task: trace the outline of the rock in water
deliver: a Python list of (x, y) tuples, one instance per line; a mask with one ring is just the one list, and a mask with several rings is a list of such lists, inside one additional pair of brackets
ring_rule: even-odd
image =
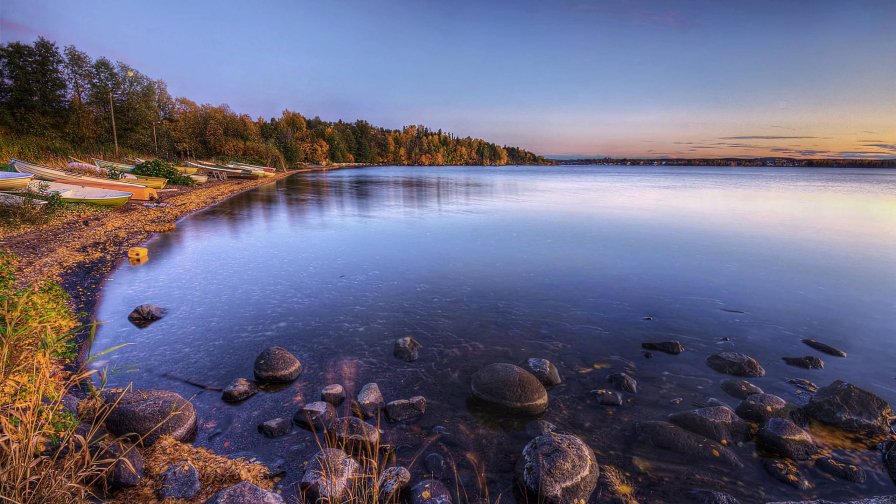
[(649, 421), (638, 424), (638, 432), (642, 439), (654, 446), (687, 455), (703, 458), (709, 460), (719, 460), (733, 467), (742, 467), (742, 463), (732, 451), (716, 442), (685, 430), (670, 423), (659, 421)]
[(471, 390), (473, 396), (482, 402), (524, 414), (539, 415), (547, 409), (548, 401), (547, 392), (542, 384), (534, 375), (515, 365), (502, 363), (496, 363), (484, 367), (472, 375)]
[(327, 430), (336, 417), (336, 411), (332, 404), (322, 401), (318, 401), (307, 404), (293, 416), (293, 422), (302, 427), (311, 430), (319, 432)]
[(733, 352), (721, 352), (707, 357), (706, 362), (709, 367), (718, 372), (737, 376), (750, 377), (759, 377), (764, 376), (765, 371), (758, 361), (751, 357), (741, 353)]
[(750, 425), (739, 417), (729, 407), (717, 406), (696, 409), (692, 411), (676, 413), (669, 417), (670, 422), (689, 431), (699, 434), (718, 442), (736, 443), (748, 441), (752, 435), (752, 430)]
[(388, 468), (381, 473), (378, 483), (379, 493), (379, 502), (386, 503), (396, 498), (407, 485), (410, 482), (411, 476), (410, 472), (404, 467), (400, 466), (394, 466)]
[(777, 396), (770, 394), (754, 394), (741, 402), (737, 407), (735, 411), (737, 415), (746, 420), (760, 424), (764, 423), (773, 417), (782, 416), (782, 411), (786, 404), (784, 400)]
[(763, 465), (767, 472), (778, 480), (803, 491), (810, 489), (811, 485), (809, 481), (805, 479), (796, 466), (792, 461), (785, 459), (771, 459), (767, 458), (763, 460)]
[(884, 400), (872, 393), (848, 383), (838, 380), (827, 386), (820, 388), (804, 409), (809, 416), (823, 423), (831, 425), (847, 432), (860, 433), (872, 438), (887, 435), (890, 431), (890, 422), (894, 417), (894, 413), (889, 404)]
[(813, 394), (817, 392), (818, 388), (816, 384), (808, 380), (804, 379), (796, 378), (788, 379), (787, 378), (787, 382), (794, 385), (799, 388)]
[(866, 479), (866, 474), (864, 470), (858, 466), (829, 457), (820, 457), (815, 462), (815, 467), (824, 472), (838, 478), (857, 483), (864, 483)]
[(369, 383), (364, 385), (358, 394), (357, 399), (358, 403), (365, 418), (371, 418), (377, 416), (380, 410), (386, 405), (381, 392), (376, 383)]
[(344, 401), (346, 397), (345, 391), (342, 385), (336, 384), (331, 384), (324, 387), (321, 391), (321, 400), (331, 404), (335, 407), (340, 406)]
[(115, 405), (106, 418), (105, 427), (112, 434), (118, 436), (131, 436), (135, 438), (142, 438), (142, 444), (146, 446), (152, 445), (161, 435), (169, 435), (180, 441), (188, 440), (196, 431), (197, 417), (193, 405), (176, 393), (162, 390), (144, 390), (136, 389), (121, 394), (113, 392), (106, 393), (105, 398), (106, 404)]
[(198, 470), (188, 461), (181, 461), (170, 465), (162, 475), (162, 482), (157, 494), (160, 499), (192, 499), (200, 492), (201, 486)]
[(607, 381), (617, 389), (624, 392), (628, 392), (633, 394), (637, 394), (637, 381), (627, 373), (621, 372), (619, 373), (615, 373), (608, 376)]
[(276, 346), (266, 348), (260, 353), (256, 359), (254, 365), (254, 373), (256, 380), (269, 383), (287, 383), (295, 380), (300, 374), (302, 370), (301, 363), (294, 355), (284, 348)]
[(238, 402), (246, 399), (257, 393), (258, 387), (255, 382), (242, 378), (237, 378), (226, 387), (222, 393), (222, 399), (226, 402)]
[(386, 406), (386, 412), (389, 419), (394, 422), (400, 422), (408, 420), (424, 414), (426, 410), (426, 399), (422, 396), (415, 396), (407, 400), (398, 400), (389, 402)]
[(167, 309), (151, 304), (141, 304), (135, 308), (128, 316), (128, 319), (131, 323), (139, 328), (144, 328), (165, 316)]
[(805, 356), (803, 357), (784, 357), (783, 360), (789, 365), (806, 369), (824, 369), (824, 362), (820, 358), (813, 356)]
[(729, 379), (722, 382), (721, 385), (722, 390), (731, 396), (742, 400), (753, 394), (759, 394), (764, 393), (762, 389), (745, 380), (739, 379)]
[(275, 418), (262, 423), (258, 426), (258, 430), (265, 436), (271, 438), (280, 437), (290, 433), (292, 426), (292, 422), (286, 418)]
[(599, 467), (593, 450), (577, 436), (551, 433), (537, 437), (528, 443), (523, 450), (523, 457), (520, 477), (527, 490), (538, 497), (539, 501), (548, 504), (570, 504), (587, 501), (596, 487), (599, 475)]
[(274, 493), (265, 490), (247, 481), (243, 481), (237, 484), (220, 491), (204, 503), (207, 504), (284, 504), (283, 498)]
[(411, 490), (411, 500), (412, 504), (452, 504), (452, 500), (450, 492), (444, 484), (438, 480), (428, 479), (420, 482), (413, 486)]
[(560, 384), (562, 380), (556, 367), (549, 360), (541, 358), (528, 358), (525, 363), (524, 368), (534, 375), (544, 386), (554, 386)]
[(684, 350), (684, 346), (678, 341), (666, 341), (662, 342), (646, 342), (641, 344), (642, 348), (649, 350), (659, 351), (670, 354), (676, 355), (682, 353)]
[(758, 433), (756, 443), (758, 448), (766, 453), (796, 460), (807, 460), (819, 450), (809, 433), (804, 430), (788, 419), (780, 418), (771, 418), (768, 422)]
[(623, 405), (622, 396), (617, 392), (604, 389), (599, 389), (594, 391), (593, 391), (596, 395), (600, 404), (604, 406), (619, 406)]
[(827, 354), (834, 356), (842, 357), (846, 357), (847, 353), (824, 343), (822, 343), (812, 339), (803, 339), (802, 342), (812, 348)]
[(361, 419), (356, 417), (342, 417), (336, 419), (331, 425), (329, 432), (337, 441), (348, 443), (356, 443), (374, 445), (379, 441), (380, 435), (379, 431), (376, 427), (365, 422)]
[(738, 500), (732, 496), (726, 493), (716, 491), (701, 489), (690, 490), (689, 493), (696, 504), (740, 504)]
[(406, 336), (396, 340), (393, 351), (394, 356), (407, 362), (412, 362), (417, 360), (419, 355), (419, 350), (423, 348), (422, 344), (410, 336)]
[(353, 481), (358, 473), (360, 465), (342, 450), (334, 448), (325, 448), (317, 453), (309, 463), (300, 483), (302, 491), (311, 494), (316, 501), (335, 502), (341, 502), (342, 498), (347, 494)]

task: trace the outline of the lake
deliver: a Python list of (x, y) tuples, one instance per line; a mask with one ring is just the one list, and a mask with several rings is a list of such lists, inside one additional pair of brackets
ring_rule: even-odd
[[(642, 502), (691, 502), (684, 492), (692, 488), (719, 488), (747, 502), (815, 497), (835, 498), (892, 493), (893, 486), (875, 451), (835, 451), (838, 456), (862, 465), (869, 476), (863, 485), (834, 480), (805, 463), (799, 466), (815, 488), (803, 493), (770, 477), (755, 457), (753, 443), (733, 448), (745, 465), (737, 470), (643, 445), (633, 433), (636, 421), (661, 420), (716, 398), (736, 407), (739, 401), (718, 388), (728, 376), (713, 372), (703, 361), (711, 353), (729, 349), (757, 357), (767, 373), (751, 382), (799, 406), (810, 397), (786, 380), (804, 377), (822, 386), (843, 378), (896, 404), (896, 348), (892, 345), (896, 310), (896, 170), (591, 166), (587, 167), (383, 167), (300, 174), (246, 193), (179, 221), (176, 231), (152, 239), (148, 264), (118, 267), (103, 287), (96, 317), (102, 321), (92, 352), (130, 342), (95, 363), (107, 371), (110, 384), (174, 390), (193, 400), (201, 420), (195, 443), (223, 454), (253, 456), (286, 469), (282, 492), (294, 494), (302, 463), (318, 450), (313, 435), (297, 428), (283, 438), (265, 439), (255, 428), (262, 420), (291, 415), (329, 383), (341, 383), (354, 394), (367, 382), (377, 382), (387, 401), (423, 394), (429, 403), (426, 415), (408, 425), (383, 424), (385, 435), (417, 481), (426, 473), (422, 459), (434, 451), (456, 463), (449, 485), (473, 496), (485, 485), (476, 482), (475, 467), (484, 468), (489, 495), (510, 497), (515, 464), (528, 439), (525, 420), (482, 411), (469, 402), (470, 376), (483, 365), (543, 356), (556, 364), (564, 383), (549, 390), (550, 406), (543, 418), (588, 441), (601, 465), (615, 465), (630, 475)], [(270, 344), (286, 347), (303, 361), (303, 375), (288, 387), (263, 391), (240, 405), (224, 404), (218, 392), (195, 386), (222, 387), (238, 376), (252, 379), (254, 357)], [(606, 375), (624, 370), (636, 377), (639, 390), (620, 407), (601, 406), (592, 390), (608, 387)], [(168, 316), (141, 331), (127, 321), (128, 312), (142, 302), (168, 307)], [(409, 364), (392, 357), (394, 340), (409, 334), (424, 344), (418, 361)], [(680, 340), (687, 349), (681, 355), (644, 354), (642, 341)], [(781, 357), (816, 355), (826, 361), (823, 371), (786, 366)], [(822, 355), (800, 342), (811, 337), (847, 351), (846, 359)]]

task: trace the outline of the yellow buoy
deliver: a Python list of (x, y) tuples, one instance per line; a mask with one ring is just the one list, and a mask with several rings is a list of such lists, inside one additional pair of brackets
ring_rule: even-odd
[(144, 247), (133, 247), (128, 250), (128, 259), (140, 259), (148, 257), (148, 249)]

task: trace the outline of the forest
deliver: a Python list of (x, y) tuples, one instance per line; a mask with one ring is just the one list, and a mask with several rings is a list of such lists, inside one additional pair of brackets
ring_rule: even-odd
[(168, 159), (227, 159), (283, 167), (293, 167), (305, 164), (351, 163), (405, 165), (471, 165), (550, 164), (546, 159), (516, 147), (500, 146), (480, 139), (457, 136), (420, 125), (410, 125), (397, 130), (374, 126), (363, 120), (330, 122), (286, 110), (278, 117), (268, 119), (237, 113), (226, 105), (201, 104), (184, 97), (172, 97), (164, 80), (151, 78), (125, 63), (102, 57), (95, 59), (73, 46), (59, 47), (44, 37), (31, 44), (12, 42), (0, 46), (0, 149), (6, 154), (39, 156), (78, 153), (113, 153), (115, 140), (124, 152), (151, 154)]

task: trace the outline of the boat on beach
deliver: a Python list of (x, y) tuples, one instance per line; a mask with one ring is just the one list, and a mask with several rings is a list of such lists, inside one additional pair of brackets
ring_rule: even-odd
[(128, 184), (117, 182), (112, 180), (104, 181), (94, 181), (82, 179), (61, 179), (56, 181), (64, 184), (79, 185), (85, 187), (89, 187), (98, 188), (130, 193), (131, 199), (143, 201), (149, 201), (158, 199), (158, 194), (156, 190), (148, 187), (132, 184)]
[(191, 175), (187, 175), (197, 184), (203, 184), (207, 182), (208, 181), (208, 177), (207, 175), (197, 174), (189, 174)]
[(236, 168), (244, 168), (254, 170), (260, 170), (272, 174), (276, 172), (276, 169), (271, 167), (255, 165), (233, 161), (227, 166), (232, 166)]
[(108, 184), (112, 184), (120, 186), (122, 191), (138, 188), (145, 188), (149, 186), (139, 179), (128, 179), (134, 182), (127, 182), (85, 175), (81, 171), (56, 169), (40, 165), (19, 160), (14, 159), (9, 163), (17, 172), (22, 173), (31, 174), (38, 179), (54, 182), (65, 180), (82, 182), (80, 181)]
[(28, 186), (29, 182), (33, 179), (34, 175), (25, 173), (13, 172), (0, 172), (0, 191), (16, 191), (25, 190)]
[(63, 202), (76, 203), (85, 203), (103, 206), (118, 207), (127, 203), (131, 197), (131, 193), (121, 191), (56, 182), (42, 182), (39, 186), (32, 184), (29, 188), (30, 192), (43, 196), (58, 195)]
[(194, 167), (207, 172), (215, 173), (224, 178), (233, 178), (256, 179), (262, 177), (259, 173), (252, 170), (226, 167), (206, 162), (185, 162), (189, 166)]

